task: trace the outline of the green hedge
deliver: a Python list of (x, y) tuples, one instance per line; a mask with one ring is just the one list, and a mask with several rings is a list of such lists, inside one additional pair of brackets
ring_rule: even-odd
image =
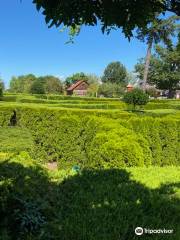
[(13, 107), (7, 106), (9, 107), (0, 106), (0, 127), (5, 126), (9, 126), (10, 124), (10, 120), (13, 114), (14, 107), (12, 106)]
[(26, 129), (17, 127), (1, 127), (0, 130), (0, 140), (1, 138), (0, 145), (0, 152), (4, 153), (13, 154), (18, 154), (25, 151), (31, 154), (33, 150), (33, 139), (30, 133), (31, 132)]
[(6, 103), (2, 103), (4, 104), (0, 104), (0, 108), (1, 110), (6, 112), (6, 110), (9, 111), (17, 110), (21, 111), (25, 111), (29, 109), (29, 111), (45, 111), (56, 112), (60, 115), (68, 115), (68, 116), (72, 114), (75, 115), (82, 117), (93, 115), (98, 116), (102, 116), (109, 117), (115, 119), (126, 119), (132, 116), (135, 116), (135, 114), (131, 112), (122, 111), (121, 109), (86, 109), (66, 108), (66, 104), (64, 107), (60, 107), (60, 105), (52, 104), (39, 104), (41, 105), (33, 104), (29, 104), (31, 105), (24, 103), (25, 104), (15, 103), (10, 103), (12, 104)]
[[(180, 121), (170, 118), (137, 117), (132, 114), (126, 114), (116, 111), (104, 111), (56, 109), (44, 107), (37, 107), (17, 106), (0, 107), (0, 122), (1, 126), (8, 126), (14, 110), (16, 114), (17, 125), (29, 129), (34, 139), (36, 158), (45, 161), (59, 161), (59, 168), (70, 167), (74, 165), (79, 165), (82, 167), (89, 167), (102, 168), (132, 166), (145, 166), (156, 165), (160, 166), (171, 165), (179, 165), (180, 161), (180, 138), (179, 134), (180, 126)], [(116, 120), (111, 118), (113, 114), (116, 115)]]
[(61, 116), (57, 114), (53, 114), (49, 115), (45, 110), (44, 113), (27, 114), (27, 112), (21, 115), (19, 125), (30, 128), (35, 139), (36, 149), (35, 151), (40, 159), (45, 159), (49, 161), (59, 160), (59, 167), (71, 167), (74, 165), (79, 165), (82, 167), (89, 167), (106, 168), (111, 167), (134, 166), (138, 166), (151, 165), (151, 153), (148, 147), (147, 141), (143, 137), (136, 135), (133, 131), (129, 130), (122, 126), (114, 120), (96, 117), (86, 117), (82, 119), (78, 116)]
[(126, 105), (122, 103), (120, 104), (115, 104), (103, 103), (83, 104), (79, 103), (75, 104), (76, 103), (71, 104), (65, 103), (66, 104), (59, 103), (61, 104), (56, 104), (56, 107), (72, 108), (83, 109), (125, 109)]
[(173, 109), (180, 110), (180, 101), (178, 100), (171, 101), (169, 100), (170, 101), (166, 100), (159, 101), (161, 100), (153, 102), (148, 103), (145, 107), (146, 110), (159, 109)]
[(151, 102), (154, 103), (168, 103), (166, 102), (173, 103), (180, 103), (180, 99), (152, 99)]
[(0, 98), (1, 101), (8, 102), (30, 103), (51, 104), (56, 104), (56, 107), (74, 108), (85, 109), (124, 109), (126, 108), (126, 104), (118, 100), (114, 101), (112, 101), (112, 99), (97, 98), (77, 97), (54, 95), (12, 95), (13, 96), (9, 95)]
[[(147, 117), (143, 118), (140, 118), (142, 119), (136, 118), (130, 119), (130, 121), (128, 121), (128, 126), (138, 134), (141, 134), (148, 142), (149, 147), (152, 153), (152, 164), (155, 165), (161, 166), (168, 165), (179, 165), (180, 163), (180, 138), (179, 134), (180, 126), (180, 121), (172, 119), (173, 118), (160, 118), (162, 119), (156, 118)], [(127, 126), (127, 122), (124, 124)]]
[[(85, 109), (127, 109), (128, 107), (126, 104), (118, 99), (104, 98), (100, 98), (78, 97), (73, 96), (53, 95), (37, 95), (17, 94), (14, 94), (10, 95), (4, 95), (6, 96), (0, 98), (0, 101), (9, 102), (30, 103), (36, 103), (45, 104), (56, 105), (56, 107), (74, 108)], [(169, 100), (165, 99), (167, 100), (151, 100), (144, 108), (145, 110), (168, 109), (180, 110), (180, 101), (178, 100)]]
[(2, 97), (0, 97), (0, 101), (11, 102), (16, 102), (17, 98), (17, 96), (13, 95), (12, 96), (8, 95), (6, 97), (6, 95)]
[(86, 101), (93, 100), (99, 101), (97, 100), (102, 101), (100, 100), (107, 101), (116, 101), (120, 99), (118, 98), (104, 98), (88, 97), (73, 96), (57, 95), (43, 95), (39, 94), (37, 95), (33, 95), (37, 98), (52, 100), (82, 100)]

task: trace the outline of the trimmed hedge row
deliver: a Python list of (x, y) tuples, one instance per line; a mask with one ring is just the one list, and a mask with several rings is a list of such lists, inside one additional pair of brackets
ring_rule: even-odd
[(17, 100), (17, 96), (13, 95), (12, 96), (10, 95), (11, 96), (8, 95), (6, 96), (0, 97), (0, 101), (11, 102), (16, 102)]
[(128, 126), (138, 134), (142, 135), (148, 142), (149, 149), (151, 150), (152, 156), (152, 165), (164, 166), (167, 165), (179, 165), (180, 163), (180, 121), (170, 118), (160, 118), (162, 119), (156, 118), (147, 117), (143, 118), (131, 118), (128, 122), (124, 122), (123, 126)]
[(19, 99), (18, 102), (25, 103), (36, 103), (49, 104), (53, 106), (54, 107), (72, 108), (83, 109), (125, 109), (126, 107), (125, 103), (121, 102), (116, 104), (108, 103), (109, 102), (100, 103), (102, 102), (96, 103), (82, 103), (77, 101), (77, 103), (72, 103), (60, 102), (52, 100), (34, 99)]
[(116, 101), (120, 99), (118, 98), (103, 98), (89, 97), (73, 96), (57, 95), (43, 95), (39, 94), (37, 95), (33, 95), (37, 98), (52, 100), (82, 100), (86, 101), (93, 100), (99, 101), (97, 100), (102, 101), (100, 100), (107, 101)]
[(32, 95), (26, 96), (22, 95), (16, 95), (18, 96), (12, 95), (6, 95), (8, 96), (1, 97), (0, 100), (6, 102), (10, 102), (29, 103), (33, 103), (38, 104), (36, 103), (45, 104), (56, 105), (56, 107), (74, 108), (83, 109), (125, 109), (127, 105), (123, 102), (118, 100), (114, 101), (111, 101), (111, 99), (105, 99), (91, 98), (71, 97), (69, 101), (69, 95), (67, 98), (63, 98), (67, 96), (60, 96), (52, 95), (44, 97), (44, 98), (40, 96), (39, 98), (34, 98), (37, 96)]
[(9, 126), (10, 124), (10, 120), (13, 114), (14, 107), (6, 107), (0, 106), (0, 127), (5, 126)]
[(117, 104), (101, 103), (95, 104), (97, 103), (89, 104), (78, 104), (80, 103), (74, 104), (64, 104), (58, 103), (60, 104), (55, 105), (55, 107), (73, 108), (82, 109), (122, 109), (122, 110), (126, 108), (126, 105), (123, 103)]
[(173, 109), (180, 110), (180, 101), (173, 101), (175, 102), (169, 101), (165, 101), (167, 102), (150, 102), (144, 107), (146, 110), (161, 109)]
[(37, 111), (33, 113), (25, 111), (18, 114), (19, 116), (19, 125), (30, 129), (34, 137), (35, 145), (36, 158), (45, 159), (49, 161), (56, 161), (60, 159), (59, 164), (60, 167), (71, 167), (74, 165), (79, 165), (82, 167), (95, 167), (100, 168), (134, 166), (142, 166), (151, 164), (151, 154), (148, 148), (147, 141), (140, 136), (136, 135), (133, 131), (129, 130), (122, 126), (114, 120), (106, 118), (101, 118), (94, 116), (81, 118), (76, 115), (59, 115), (58, 112)]
[(13, 104), (15, 103), (11, 104), (4, 104), (0, 105), (0, 111), (6, 112), (6, 110), (12, 112), (14, 110), (18, 112), (25, 111), (41, 111), (39, 112), (43, 111), (54, 112), (60, 115), (69, 115), (67, 116), (75, 115), (79, 116), (82, 118), (88, 116), (103, 116), (115, 119), (126, 119), (130, 117), (135, 116), (135, 114), (130, 112), (122, 111), (118, 109), (107, 110), (103, 109), (87, 109), (65, 108), (61, 108), (55, 105), (41, 105), (33, 104), (29, 105), (24, 103), (23, 105), (17, 103)]
[[(102, 98), (77, 97), (73, 96), (51, 95), (20, 95), (16, 94), (18, 95), (4, 95), (6, 96), (0, 98), (0, 101), (11, 102), (33, 103), (50, 104), (60, 104), (57, 106), (62, 107), (70, 108), (89, 109), (125, 109), (129, 107), (123, 102), (118, 99)], [(180, 101), (178, 100), (151, 100), (144, 108), (145, 110), (166, 109), (171, 109), (180, 110)]]
[(151, 99), (151, 102), (156, 103), (165, 103), (167, 102), (172, 103), (176, 103), (174, 102), (179, 103), (180, 103), (180, 99)]
[[(18, 107), (14, 110), (14, 106), (0, 108), (0, 122), (1, 126), (7, 126), (15, 110), (17, 124), (22, 127), (28, 128), (33, 136), (35, 145), (35, 157), (45, 161), (59, 161), (59, 167), (71, 167), (74, 165), (79, 165), (82, 167), (106, 168), (113, 167), (138, 166), (145, 166), (156, 165), (160, 166), (171, 165), (179, 165), (180, 161), (180, 121), (171, 118), (129, 117), (134, 115), (127, 115), (123, 118), (116, 120), (105, 117), (97, 117), (93, 111), (87, 111), (78, 110), (80, 111), (59, 110), (47, 108)], [(100, 111), (95, 112), (100, 113)]]

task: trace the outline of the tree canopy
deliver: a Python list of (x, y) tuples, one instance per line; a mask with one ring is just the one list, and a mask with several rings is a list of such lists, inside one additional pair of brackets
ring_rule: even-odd
[(64, 92), (63, 91), (63, 85), (59, 78), (56, 77), (51, 75), (46, 75), (48, 76), (40, 77), (44, 79), (44, 84), (45, 92), (48, 93), (56, 94)]
[(147, 80), (148, 74), (150, 61), (151, 55), (151, 51), (154, 45), (159, 43), (162, 42), (169, 47), (172, 45), (172, 40), (171, 38), (175, 36), (177, 31), (179, 31), (180, 27), (180, 24), (177, 23), (178, 20), (180, 20), (180, 17), (174, 15), (164, 19), (160, 19), (158, 15), (153, 22), (143, 29), (138, 29), (137, 32), (137, 38), (142, 41), (147, 43), (147, 52), (145, 62), (144, 72), (143, 81), (143, 88), (145, 91), (146, 87)]
[(98, 95), (111, 98), (117, 98), (123, 95), (124, 91), (124, 88), (119, 85), (115, 83), (107, 82), (108, 83), (104, 83), (99, 86), (98, 91)]
[(127, 79), (127, 73), (126, 69), (124, 65), (117, 61), (118, 62), (112, 62), (105, 68), (104, 73), (102, 77), (102, 82), (107, 82), (119, 84), (125, 84)]
[(133, 105), (134, 109), (135, 109), (137, 105), (142, 106), (140, 105), (145, 105), (147, 104), (149, 100), (149, 96), (144, 92), (141, 89), (137, 88), (136, 88), (131, 91), (132, 92), (128, 92), (124, 95), (123, 99), (125, 103), (126, 102), (128, 104)]
[(42, 14), (45, 16), (45, 20), (49, 27), (55, 26), (58, 27), (62, 25), (75, 29), (77, 25), (78, 26), (85, 25), (89, 25), (93, 26), (100, 22), (103, 34), (105, 32), (109, 33), (111, 29), (117, 28), (121, 28), (126, 37), (132, 37), (132, 31), (136, 28), (144, 28), (147, 24), (153, 20), (158, 13), (165, 13), (166, 11), (170, 11), (180, 16), (180, 1), (178, 0), (123, 0), (81, 0), (68, 0), (64, 1), (60, 0), (32, 0), (38, 10), (42, 10)]
[[(158, 89), (167, 90), (169, 90), (169, 97), (173, 97), (173, 92), (178, 89), (180, 89), (180, 47), (179, 49), (180, 43), (180, 34), (178, 43), (174, 46), (169, 47), (165, 47), (157, 46), (156, 49), (156, 54), (154, 54), (150, 62), (150, 64), (148, 76), (148, 82), (151, 84), (155, 84)], [(136, 71), (137, 72), (138, 72), (140, 78), (142, 78), (143, 74), (144, 64), (142, 59), (135, 67)]]
[(32, 74), (26, 74), (28, 75), (23, 75), (15, 77), (12, 77), (11, 81), (10, 82), (10, 89), (8, 89), (12, 92), (19, 93), (33, 93), (37, 92), (44, 93), (62, 93), (63, 91), (63, 86), (59, 78), (50, 75), (38, 77)]
[(31, 87), (30, 92), (33, 94), (45, 94), (45, 88), (43, 79), (39, 78), (40, 79), (36, 79), (33, 83)]
[(14, 75), (10, 81), (10, 90), (11, 92), (20, 93), (30, 93), (31, 86), (34, 81), (36, 80), (36, 76), (32, 74), (26, 74), (28, 75), (23, 75), (15, 77)]

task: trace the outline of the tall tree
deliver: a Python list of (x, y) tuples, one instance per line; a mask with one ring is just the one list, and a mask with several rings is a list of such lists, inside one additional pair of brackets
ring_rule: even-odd
[[(167, 90), (169, 91), (169, 98), (171, 98), (174, 96), (175, 90), (180, 89), (180, 48), (179, 50), (180, 42), (180, 36), (179, 34), (179, 39), (177, 45), (173, 46), (169, 47), (171, 48), (157, 46), (156, 49), (156, 54), (152, 56), (150, 63), (148, 75), (148, 82), (151, 84), (155, 84), (158, 89)], [(137, 72), (138, 72), (140, 77), (144, 76), (143, 75), (143, 69), (144, 65), (142, 61), (142, 59), (135, 67)]]
[(45, 83), (44, 79), (40, 77), (41, 78), (37, 78), (33, 83), (31, 86), (31, 90), (30, 90), (32, 94), (45, 94)]
[(90, 25), (92, 26), (97, 25), (99, 21), (102, 27), (102, 32), (106, 32), (109, 33), (111, 29), (118, 28), (122, 28), (123, 33), (128, 37), (132, 37), (132, 31), (136, 28), (142, 28), (146, 27), (148, 23), (152, 22), (156, 16), (157, 13), (165, 13), (165, 11), (170, 11), (180, 16), (180, 0), (138, 0), (134, 1), (130, 0), (107, 0), (82, 0), (84, 1), (76, 0), (69, 0), (65, 1), (59, 0), (33, 0), (33, 2), (36, 6), (38, 10), (42, 9), (42, 12), (45, 17), (46, 22), (50, 27), (54, 26), (58, 27), (62, 25), (69, 27), (72, 29), (76, 29), (76, 26), (86, 25)]
[(56, 76), (46, 75), (48, 76), (40, 77), (44, 79), (44, 84), (45, 92), (49, 94), (51, 93), (51, 94), (55, 93), (53, 94), (59, 94), (63, 93), (63, 85), (59, 78), (55, 77)]
[(149, 25), (145, 28), (142, 29), (138, 29), (138, 31), (137, 38), (141, 40), (141, 41), (145, 41), (147, 44), (147, 52), (145, 60), (144, 72), (143, 77), (143, 88), (145, 91), (146, 87), (147, 80), (148, 74), (150, 61), (153, 44), (157, 44), (162, 41), (164, 43), (169, 46), (170, 46), (171, 42), (171, 37), (174, 36), (175, 32), (175, 30), (179, 28), (180, 26), (180, 25), (176, 24), (176, 21), (180, 19), (180, 17), (174, 16), (172, 16), (166, 19), (159, 19), (158, 17)]
[(109, 65), (105, 68), (104, 73), (101, 80), (105, 83), (106, 82), (114, 83), (119, 84), (125, 84), (126, 82), (127, 76), (127, 72), (125, 66), (119, 62), (113, 62), (109, 64), (107, 64)]

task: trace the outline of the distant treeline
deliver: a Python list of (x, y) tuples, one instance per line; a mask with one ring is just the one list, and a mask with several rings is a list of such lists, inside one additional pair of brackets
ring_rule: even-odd
[(10, 87), (8, 90), (9, 92), (20, 93), (30, 93), (34, 94), (57, 93), (63, 93), (63, 85), (59, 78), (50, 75), (38, 77), (32, 74), (27, 74), (29, 75), (23, 75), (16, 77), (12, 77), (11, 81), (10, 82)]
[(105, 68), (103, 76), (99, 77), (94, 74), (86, 74), (83, 72), (75, 73), (69, 76), (63, 81), (57, 77), (50, 75), (43, 76), (37, 77), (33, 74), (30, 74), (13, 77), (11, 78), (9, 88), (7, 91), (11, 93), (39, 94), (63, 94), (69, 86), (77, 81), (82, 80), (87, 81), (89, 86), (88, 88), (87, 95), (91, 97), (95, 97), (99, 95), (106, 97), (120, 97), (124, 92), (126, 86), (129, 81), (130, 76), (127, 71), (124, 65), (119, 62), (112, 62)]

